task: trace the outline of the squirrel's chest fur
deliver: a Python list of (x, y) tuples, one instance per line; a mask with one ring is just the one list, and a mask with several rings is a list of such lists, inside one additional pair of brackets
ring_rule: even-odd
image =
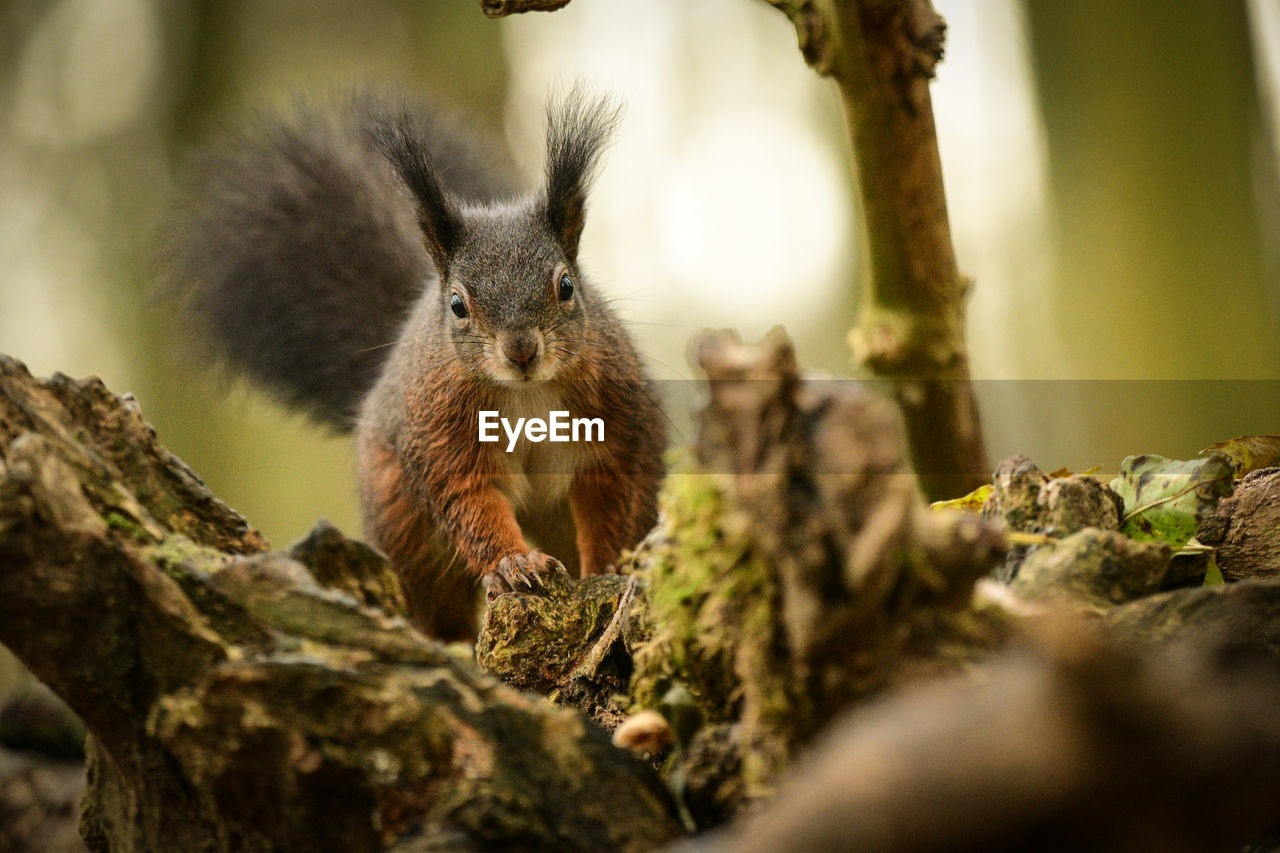
[[(596, 444), (587, 442), (553, 442), (547, 439), (537, 442), (528, 440), (522, 428), (513, 448), (508, 452), (510, 441), (504, 429), (500, 441), (487, 447), (498, 473), (497, 485), (517, 511), (546, 509), (562, 501), (567, 495), (572, 478), (598, 455)], [(522, 419), (539, 419), (548, 422), (552, 411), (569, 411), (569, 417), (578, 417), (581, 413), (573, 412), (560, 392), (550, 386), (527, 389), (513, 389), (497, 402), (497, 412), (514, 428)]]

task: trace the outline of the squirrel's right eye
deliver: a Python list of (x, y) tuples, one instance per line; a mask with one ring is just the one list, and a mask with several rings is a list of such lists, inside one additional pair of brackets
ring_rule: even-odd
[(561, 276), (558, 286), (558, 297), (561, 302), (566, 302), (572, 298), (574, 293), (574, 286), (572, 278), (566, 273)]
[(462, 319), (467, 318), (469, 313), (466, 304), (459, 294), (454, 293), (451, 298), (450, 307), (453, 313), (457, 318)]

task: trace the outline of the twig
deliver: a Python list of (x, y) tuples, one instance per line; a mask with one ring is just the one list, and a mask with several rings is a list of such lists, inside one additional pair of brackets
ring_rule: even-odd
[(485, 15), (492, 18), (496, 18), (533, 11), (554, 11), (567, 6), (570, 0), (481, 0), (480, 5)]

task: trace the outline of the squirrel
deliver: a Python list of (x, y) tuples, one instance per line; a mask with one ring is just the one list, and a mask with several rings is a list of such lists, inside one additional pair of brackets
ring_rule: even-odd
[[(324, 423), (355, 433), (358, 481), (366, 535), (393, 561), (416, 626), (442, 639), (475, 639), (481, 581), (491, 594), (540, 585), (540, 574), (569, 567), (585, 576), (605, 571), (655, 524), (666, 437), (664, 418), (636, 347), (607, 301), (585, 277), (577, 260), (589, 186), (619, 117), (616, 104), (577, 89), (547, 104), (545, 182), (531, 193), (512, 195), (509, 165), (430, 110), (401, 101), (355, 96), (336, 116), (301, 107), (290, 119), (270, 118), (197, 158), (170, 251), (172, 285), (186, 296), (192, 328), (232, 367)], [(602, 441), (534, 441), (530, 430), (511, 440), (480, 442), (481, 411), (530, 418), (558, 410), (604, 422)]]

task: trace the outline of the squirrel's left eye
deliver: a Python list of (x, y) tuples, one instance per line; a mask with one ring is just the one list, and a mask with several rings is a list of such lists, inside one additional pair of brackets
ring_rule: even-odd
[(454, 315), (460, 319), (464, 319), (468, 317), (469, 313), (465, 303), (459, 294), (455, 293), (451, 296), (450, 307)]
[(561, 302), (566, 302), (570, 300), (574, 293), (574, 283), (572, 279), (568, 274), (563, 274), (560, 279), (558, 286), (558, 297)]

